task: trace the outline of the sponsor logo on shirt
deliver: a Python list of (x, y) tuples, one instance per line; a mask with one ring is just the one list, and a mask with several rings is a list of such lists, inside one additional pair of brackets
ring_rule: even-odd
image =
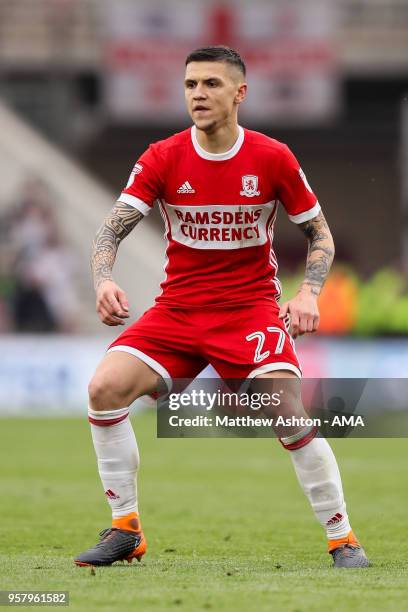
[(163, 203), (170, 223), (172, 239), (178, 242), (195, 249), (235, 249), (264, 245), (268, 241), (267, 223), (275, 208), (275, 201), (260, 205), (230, 205), (186, 206)]

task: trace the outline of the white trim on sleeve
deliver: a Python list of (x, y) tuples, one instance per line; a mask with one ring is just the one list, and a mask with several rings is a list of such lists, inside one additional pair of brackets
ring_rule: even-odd
[(293, 222), (297, 224), (299, 224), (310, 220), (317, 216), (321, 209), (319, 202), (317, 201), (315, 205), (310, 209), (306, 211), (296, 215), (288, 215), (289, 219)]
[(173, 383), (171, 377), (168, 371), (158, 362), (152, 358), (136, 348), (124, 345), (116, 345), (110, 348), (109, 348), (107, 352), (112, 352), (117, 351), (129, 353), (133, 355), (138, 358), (151, 368), (162, 377), (170, 393)]
[(142, 200), (132, 195), (128, 194), (122, 193), (117, 201), (127, 204), (135, 208), (140, 211), (143, 215), (147, 216), (151, 211), (151, 207)]

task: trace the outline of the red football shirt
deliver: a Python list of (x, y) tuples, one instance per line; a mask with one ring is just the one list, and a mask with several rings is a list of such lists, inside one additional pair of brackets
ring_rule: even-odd
[(167, 247), (166, 278), (161, 285), (162, 291), (155, 301), (174, 307), (193, 308), (208, 306), (224, 307), (253, 304), (263, 301), (277, 299), (280, 294), (280, 284), (276, 276), (278, 266), (272, 245), (274, 220), (280, 201), (293, 222), (300, 223), (311, 219), (319, 213), (320, 207), (298, 162), (287, 146), (260, 133), (239, 127), (239, 138), (228, 152), (214, 154), (206, 151), (198, 144), (195, 126), (165, 140), (152, 144), (136, 163), (119, 201), (133, 206), (147, 215), (157, 200), (166, 226)]

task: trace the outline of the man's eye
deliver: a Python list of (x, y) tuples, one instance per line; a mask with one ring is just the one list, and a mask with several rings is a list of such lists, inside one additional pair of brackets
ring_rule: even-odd
[(215, 87), (217, 86), (217, 82), (215, 81), (209, 81), (208, 85), (210, 86), (208, 87)]
[(194, 87), (194, 83), (192, 82), (188, 82), (187, 84), (186, 82), (186, 86), (188, 89), (192, 89)]

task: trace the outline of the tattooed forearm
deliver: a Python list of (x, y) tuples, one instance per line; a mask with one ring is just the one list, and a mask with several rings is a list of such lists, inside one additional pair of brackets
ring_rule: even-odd
[(329, 272), (333, 259), (335, 250), (333, 240), (329, 228), (322, 212), (320, 212), (315, 218), (299, 225), (308, 240), (309, 244), (306, 266), (305, 278), (302, 285), (307, 287), (315, 296), (319, 294)]
[(93, 242), (91, 261), (91, 266), (95, 290), (99, 286), (102, 281), (112, 279), (112, 271), (116, 256), (118, 247), (120, 243), (132, 230), (139, 222), (143, 218), (143, 214), (138, 210), (131, 206), (117, 201), (110, 213), (105, 219), (98, 231)]

